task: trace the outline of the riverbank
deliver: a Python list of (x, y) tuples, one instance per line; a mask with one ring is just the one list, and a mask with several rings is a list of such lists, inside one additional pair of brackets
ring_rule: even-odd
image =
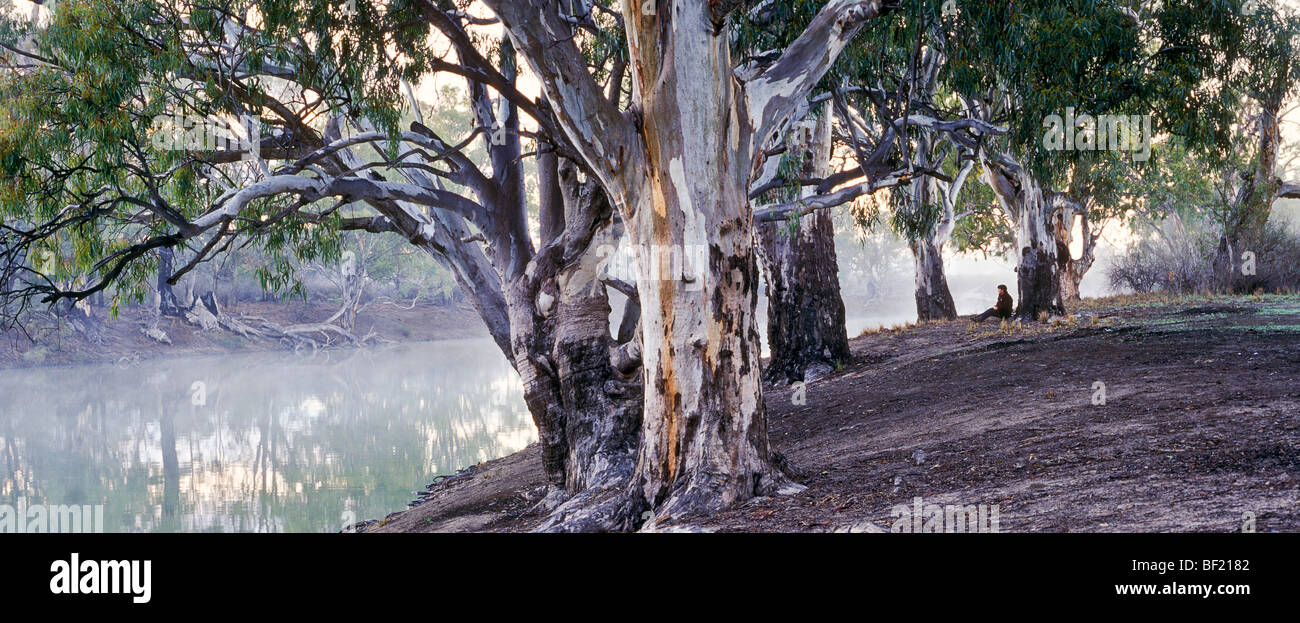
[[(790, 388), (767, 388), (765, 395), (772, 444), (800, 471), (805, 490), (792, 496), (754, 499), (714, 516), (671, 518), (666, 527), (710, 531), (889, 531), (896, 519), (890, 510), (922, 498), (924, 504), (996, 506), (1002, 532), (1232, 532), (1249, 525), (1259, 532), (1300, 530), (1300, 296), (1250, 297), (1122, 297), (1084, 302), (1071, 322), (1021, 327), (976, 326), (965, 320), (867, 333), (851, 341), (854, 362), (807, 386), (805, 404), (794, 404)], [(367, 532), (528, 531), (543, 518), (530, 512), (544, 489), (538, 449), (535, 444), (518, 453), (469, 468), (430, 487), (421, 504), (367, 525)]]
[[(153, 321), (152, 311), (144, 307), (124, 308), (117, 318), (98, 318), (83, 330), (75, 330), (70, 323), (49, 318), (35, 320), (24, 327), (26, 332), (15, 329), (0, 334), (0, 369), (104, 363), (131, 363), (158, 358), (286, 350), (287, 346), (275, 340), (247, 338), (223, 329), (205, 330), (172, 317), (165, 317), (158, 324), (170, 343), (162, 343), (142, 332)], [(373, 305), (362, 310), (354, 323), (357, 336), (373, 334), (382, 342), (416, 342), (484, 337), (489, 333), (473, 307), (463, 302), (459, 305)], [(337, 312), (337, 303), (292, 302), (242, 303), (226, 312), (235, 316), (258, 317), (280, 325), (319, 322)]]

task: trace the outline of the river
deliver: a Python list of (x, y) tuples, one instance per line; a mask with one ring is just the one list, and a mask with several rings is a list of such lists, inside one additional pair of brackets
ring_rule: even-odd
[(383, 348), (298, 355), (280, 352), (162, 359), (131, 364), (0, 370), (0, 505), (103, 505), (103, 532), (337, 532), (348, 524), (404, 508), (415, 490), (439, 475), (519, 450), (537, 439), (516, 374), (490, 339), (474, 339), (397, 345)]

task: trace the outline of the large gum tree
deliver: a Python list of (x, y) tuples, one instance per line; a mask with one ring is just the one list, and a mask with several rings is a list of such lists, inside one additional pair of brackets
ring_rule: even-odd
[(1238, 131), (1228, 152), (1233, 155), (1215, 168), (1225, 171), (1226, 196), (1212, 211), (1213, 218), (1220, 229), (1214, 264), (1216, 286), (1222, 289), (1240, 288), (1249, 290), (1254, 280), (1240, 274), (1242, 255), (1261, 238), (1275, 201), (1282, 198), (1300, 198), (1300, 180), (1285, 180), (1280, 177), (1279, 154), (1283, 142), (1282, 121), (1286, 104), (1293, 101), (1300, 86), (1300, 17), (1277, 2), (1256, 3), (1243, 28), (1241, 62), (1233, 65), (1237, 74), (1234, 83), (1240, 85), (1238, 108)]
[[(574, 27), (559, 3), (546, 0), (487, 1), (538, 78), (566, 134), (598, 178), (622, 218), (629, 241), (636, 249), (668, 247), (705, 255), (705, 264), (675, 280), (639, 280), (645, 394), (641, 443), (631, 494), (646, 507), (651, 527), (674, 518), (715, 510), (750, 497), (798, 490), (774, 456), (768, 440), (755, 313), (759, 284), (749, 187), (761, 164), (759, 153), (862, 26), (894, 7), (880, 0), (831, 0), (801, 35), (771, 62), (738, 67), (731, 54), (729, 19), (741, 2), (624, 1), (621, 16), (627, 39), (632, 92), (630, 108), (622, 112), (602, 97), (572, 40)], [(643, 275), (650, 274), (651, 253), (639, 253)]]
[[(967, 115), (1010, 127), (1008, 135), (979, 146), (980, 178), (993, 192), (1013, 228), (1019, 296), (1016, 317), (1026, 321), (1065, 312), (1063, 278), (1070, 261), (1061, 233), (1088, 198), (1072, 193), (1072, 174), (1108, 157), (1098, 153), (1116, 146), (1096, 133), (1097, 123), (1080, 122), (1071, 127), (1048, 128), (1048, 118), (1096, 120), (1105, 115), (1137, 119), (1131, 134), (1114, 133), (1131, 165), (1139, 169), (1160, 155), (1142, 153), (1158, 146), (1158, 135), (1177, 135), (1199, 149), (1220, 146), (1230, 123), (1230, 94), (1240, 81), (1233, 69), (1246, 52), (1241, 32), (1251, 19), (1235, 3), (1104, 1), (1017, 2), (1012, 12), (983, 2), (955, 0), (956, 15), (947, 38), (952, 44), (942, 80), (962, 97)], [(1064, 143), (1045, 140), (1057, 130), (1073, 137)]]

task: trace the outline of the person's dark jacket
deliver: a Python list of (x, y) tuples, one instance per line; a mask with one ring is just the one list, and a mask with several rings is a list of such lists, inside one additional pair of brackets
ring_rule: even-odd
[(1013, 315), (1014, 302), (1011, 296), (1006, 292), (999, 292), (997, 303), (995, 307), (996, 315), (1001, 318), (1009, 318)]

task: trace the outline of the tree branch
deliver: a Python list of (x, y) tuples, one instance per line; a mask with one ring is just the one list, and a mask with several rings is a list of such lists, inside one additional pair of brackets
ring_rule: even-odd
[(485, 4), (501, 19), (517, 50), (522, 54), (540, 81), (547, 100), (552, 106), (563, 130), (594, 172), (608, 182), (614, 181), (607, 173), (621, 169), (627, 144), (635, 134), (632, 125), (608, 100), (587, 69), (587, 62), (572, 39), (572, 26), (562, 19), (556, 0), (485, 0)]
[(768, 142), (769, 136), (807, 95), (831, 66), (840, 53), (866, 22), (899, 6), (899, 0), (831, 0), (817, 15), (805, 31), (795, 40), (772, 66), (746, 83), (749, 118), (754, 127), (759, 144)]
[(874, 193), (878, 190), (907, 183), (919, 176), (914, 173), (910, 174), (906, 171), (900, 170), (885, 176), (870, 180), (826, 194), (814, 196), (756, 211), (753, 216), (755, 223), (784, 221), (796, 216), (801, 217), (818, 210), (830, 208), (845, 204), (863, 195)]

